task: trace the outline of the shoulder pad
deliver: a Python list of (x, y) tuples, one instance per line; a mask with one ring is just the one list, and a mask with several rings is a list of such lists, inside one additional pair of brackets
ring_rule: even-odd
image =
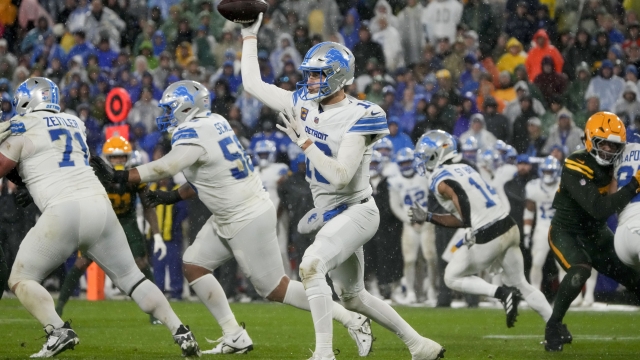
[[(588, 159), (577, 152), (570, 155), (565, 161), (563, 168), (574, 174), (578, 173), (590, 179), (594, 179), (594, 170), (591, 168), (592, 164)], [(591, 157), (588, 153), (587, 157)]]
[(442, 167), (435, 169), (434, 173), (432, 175), (431, 180), (430, 191), (435, 192), (435, 190), (437, 186), (440, 182), (448, 177), (452, 177), (453, 176), (446, 168)]

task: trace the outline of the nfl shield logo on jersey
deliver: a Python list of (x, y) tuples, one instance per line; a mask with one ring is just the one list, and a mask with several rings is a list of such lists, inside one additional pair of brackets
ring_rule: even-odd
[(315, 117), (314, 122), (316, 124), (320, 123), (319, 122), (319, 118), (317, 117)]

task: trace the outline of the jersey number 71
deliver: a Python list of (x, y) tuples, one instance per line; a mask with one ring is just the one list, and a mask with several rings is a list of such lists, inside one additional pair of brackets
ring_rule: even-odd
[(49, 132), (52, 142), (54, 142), (64, 137), (65, 139), (65, 148), (63, 152), (63, 156), (62, 161), (59, 162), (59, 167), (66, 167), (75, 166), (75, 162), (71, 158), (71, 154), (73, 150), (73, 139), (75, 138), (81, 146), (81, 149), (84, 154), (84, 161), (85, 165), (89, 165), (88, 160), (88, 148), (82, 136), (79, 132), (73, 132), (73, 136), (70, 130), (62, 128), (55, 129), (49, 130)]

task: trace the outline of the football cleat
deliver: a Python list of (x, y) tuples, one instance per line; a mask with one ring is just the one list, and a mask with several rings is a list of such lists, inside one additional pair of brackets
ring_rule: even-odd
[[(318, 354), (312, 352), (312, 357), (307, 360), (336, 360), (336, 358), (334, 354), (333, 354), (329, 356), (325, 356)], [(338, 352), (339, 354), (339, 351)]]
[(359, 356), (363, 357), (368, 355), (371, 352), (373, 340), (371, 325), (370, 319), (362, 315), (358, 314), (355, 320), (355, 324), (348, 327), (348, 333), (357, 344)]
[(423, 337), (418, 345), (415, 348), (417, 349), (410, 349), (412, 356), (412, 360), (435, 360), (444, 358), (445, 348), (436, 342), (430, 339)]
[(201, 351), (196, 340), (194, 335), (193, 335), (188, 326), (182, 325), (181, 324), (179, 328), (173, 336), (174, 342), (178, 344), (181, 348), (183, 357), (192, 357), (190, 356), (200, 357)]
[(566, 325), (567, 324), (561, 324), (560, 333), (563, 344), (571, 344), (572, 342), (572, 335), (569, 331)]
[(70, 326), (70, 322), (65, 322), (61, 328), (56, 329), (51, 325), (44, 326), (44, 332), (45, 330), (47, 340), (39, 352), (30, 356), (32, 358), (45, 358), (52, 357), (68, 349), (73, 349), (80, 342), (78, 337), (74, 330)]
[(518, 315), (518, 307), (519, 303), (522, 299), (522, 295), (516, 288), (512, 287), (503, 287), (506, 291), (504, 296), (499, 300), (502, 302), (506, 315), (506, 319), (507, 327), (510, 328), (514, 326)]
[(245, 324), (241, 322), (242, 330), (234, 334), (227, 334), (215, 341), (207, 339), (208, 342), (213, 343), (219, 343), (214, 348), (203, 352), (203, 354), (244, 354), (253, 350), (253, 343), (246, 330), (245, 329)]
[(563, 332), (567, 328), (560, 323), (555, 323), (547, 322), (545, 330), (545, 343), (544, 341), (545, 350), (549, 352), (559, 352), (563, 350), (563, 346), (565, 343), (563, 337)]

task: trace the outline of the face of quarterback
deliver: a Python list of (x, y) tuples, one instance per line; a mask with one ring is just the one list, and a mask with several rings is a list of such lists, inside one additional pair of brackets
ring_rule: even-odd
[(308, 77), (307, 80), (308, 88), (307, 86), (309, 93), (310, 93), (314, 94), (318, 92), (320, 88), (320, 83), (325, 80), (325, 75), (320, 72), (310, 72)]

